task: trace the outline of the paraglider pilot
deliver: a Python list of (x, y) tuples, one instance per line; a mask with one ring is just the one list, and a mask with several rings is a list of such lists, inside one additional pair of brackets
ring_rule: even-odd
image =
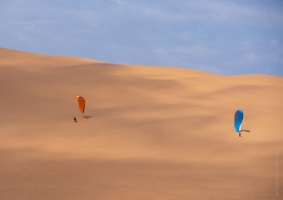
[(244, 115), (243, 111), (241, 110), (237, 110), (234, 115), (234, 125), (236, 132), (240, 133), (239, 134), (239, 137), (241, 137), (241, 128)]
[(76, 121), (77, 123), (76, 117), (73, 117), (75, 123)]

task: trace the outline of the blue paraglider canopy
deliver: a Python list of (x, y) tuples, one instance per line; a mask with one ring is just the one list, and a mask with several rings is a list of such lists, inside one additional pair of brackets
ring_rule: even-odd
[(244, 114), (242, 110), (238, 110), (235, 112), (234, 119), (234, 125), (236, 132), (240, 132), (239, 133), (241, 132), (241, 127), (243, 119), (243, 116)]

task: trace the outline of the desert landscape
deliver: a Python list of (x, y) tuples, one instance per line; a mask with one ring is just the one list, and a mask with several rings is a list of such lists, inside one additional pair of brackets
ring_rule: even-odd
[[(0, 101), (1, 105), (0, 128), (0, 200), (6, 200), (95, 199), (147, 200), (166, 199), (281, 199), (283, 194), (283, 172), (282, 167), (283, 131), (283, 77), (263, 75), (244, 75), (230, 76), (218, 75), (197, 70), (172, 67), (143, 66), (115, 64), (80, 58), (36, 54), (0, 48)], [(234, 129), (233, 122), (234, 114), (237, 109), (243, 110), (244, 114), (242, 138)], [(85, 114), (80, 114), (75, 94), (83, 96), (86, 100)], [(73, 116), (79, 121), (74, 123)]]

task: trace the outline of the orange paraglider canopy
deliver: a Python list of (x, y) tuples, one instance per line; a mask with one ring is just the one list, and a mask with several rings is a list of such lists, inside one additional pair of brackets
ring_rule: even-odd
[(81, 96), (77, 95), (75, 96), (78, 102), (79, 110), (82, 114), (84, 114), (85, 106), (85, 99)]

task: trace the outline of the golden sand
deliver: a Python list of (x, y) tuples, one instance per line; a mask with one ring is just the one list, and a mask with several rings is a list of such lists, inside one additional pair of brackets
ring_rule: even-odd
[[(25, 199), (68, 199), (119, 199), (123, 200), (172, 199), (180, 200), (195, 199), (277, 199), (283, 196), (283, 175), (282, 164), (283, 136), (283, 77), (260, 75), (222, 76), (195, 70), (164, 67), (123, 65), (113, 64), (78, 58), (41, 55), (0, 48), (0, 103), (1, 107), (0, 124), (0, 200)], [(233, 127), (233, 117), (237, 109), (244, 110), (244, 116), (242, 137), (238, 136)], [(83, 116), (79, 111), (74, 94), (82, 95), (86, 100), (86, 108)], [(74, 124), (73, 117), (76, 117), (78, 122)]]

